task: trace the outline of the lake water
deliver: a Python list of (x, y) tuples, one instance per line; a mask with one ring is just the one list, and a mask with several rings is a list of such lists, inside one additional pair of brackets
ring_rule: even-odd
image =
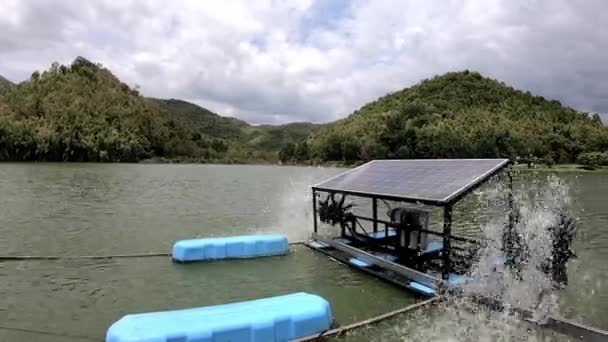
[[(174, 240), (199, 236), (215, 236), (264, 232), (283, 232), (293, 240), (305, 239), (311, 230), (310, 201), (306, 192), (310, 184), (342, 171), (333, 168), (203, 165), (72, 164), (0, 164), (0, 250), (2, 255), (47, 255), (68, 256), (169, 252)], [(337, 263), (304, 247), (294, 245), (289, 256), (265, 259), (182, 265), (172, 263), (168, 257), (157, 257), (99, 260), (11, 261), (0, 262), (0, 341), (101, 341), (108, 326), (127, 313), (183, 308), (252, 299), (298, 291), (305, 291), (319, 294), (330, 300), (337, 323), (346, 324), (402, 307), (415, 301), (414, 297), (393, 286)], [(573, 204), (580, 219), (576, 247), (578, 258), (570, 263), (570, 286), (559, 293), (560, 312), (564, 316), (602, 328), (608, 327), (608, 173), (560, 173), (559, 177), (571, 184)], [(347, 340), (400, 340), (408, 328), (408, 322), (402, 319), (385, 323), (378, 327), (353, 336)]]

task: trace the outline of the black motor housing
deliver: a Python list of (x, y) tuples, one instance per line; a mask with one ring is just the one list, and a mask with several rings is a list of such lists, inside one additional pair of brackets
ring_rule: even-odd
[(419, 254), (421, 248), (426, 247), (426, 234), (420, 230), (426, 230), (426, 212), (407, 208), (400, 207), (389, 210), (388, 215), (391, 221), (397, 228), (397, 236), (395, 248), (399, 250), (400, 254), (404, 257), (414, 256)]

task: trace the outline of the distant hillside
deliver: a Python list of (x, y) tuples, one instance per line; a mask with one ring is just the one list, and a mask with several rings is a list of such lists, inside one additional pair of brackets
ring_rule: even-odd
[(172, 99), (168, 100), (156, 99), (152, 99), (157, 102), (177, 119), (182, 121), (197, 131), (207, 136), (215, 138), (222, 139), (251, 148), (258, 150), (271, 151), (278, 151), (284, 146), (289, 143), (294, 143), (305, 139), (324, 125), (308, 123), (304, 122), (281, 125), (261, 125), (255, 126), (241, 120), (234, 118), (221, 116), (195, 104), (180, 100)]
[(47, 71), (34, 73), (30, 80), (6, 89), (0, 93), (0, 160), (83, 161), (135, 161), (155, 157), (196, 161), (247, 162), (273, 162), (278, 160), (278, 152), (285, 145), (305, 138), (317, 129), (318, 125), (300, 123), (281, 126), (253, 126), (238, 119), (220, 116), (204, 108), (185, 101), (173, 99), (167, 100), (143, 98), (139, 93), (120, 81), (108, 70), (79, 56), (70, 66), (55, 64)]
[(47, 71), (33, 73), (31, 79), (0, 92), (0, 160), (94, 161), (135, 161), (157, 156), (172, 158), (182, 156), (205, 158), (215, 157), (226, 151), (226, 146), (206, 139), (175, 119), (156, 103), (143, 97), (120, 81), (106, 69), (79, 56), (70, 66), (55, 64)]
[(255, 126), (241, 120), (234, 118), (221, 116), (195, 104), (180, 100), (173, 99), (167, 100), (153, 99), (171, 114), (175, 120), (179, 120), (204, 136), (217, 139), (224, 139), (235, 151), (234, 159), (241, 160), (248, 159), (247, 155), (256, 155), (255, 159), (277, 160), (279, 150), (288, 144), (292, 144), (307, 138), (318, 130), (322, 125), (302, 122), (283, 125), (261, 125)]
[(175, 119), (180, 120), (195, 130), (207, 136), (221, 139), (234, 140), (234, 141), (242, 139), (245, 134), (244, 130), (250, 126), (248, 123), (234, 118), (226, 117), (221, 116), (195, 104), (181, 100), (173, 99), (163, 100), (165, 99), (152, 99), (174, 116)]
[[(550, 162), (573, 162), (581, 152), (608, 150), (608, 128), (602, 125), (598, 114), (591, 116), (563, 106), (557, 101), (553, 101), (514, 89), (501, 82), (484, 77), (475, 72), (464, 71), (449, 73), (426, 80), (414, 86), (387, 95), (365, 105), (345, 119), (335, 122), (300, 144), (306, 144), (312, 158), (321, 161), (356, 161), (380, 158), (499, 157), (519, 158), (538, 157)], [(299, 159), (285, 150), (281, 157), (288, 160)]]
[(301, 122), (275, 126), (271, 125), (265, 125), (255, 126), (254, 125), (245, 142), (248, 146), (275, 151), (279, 151), (280, 149), (288, 144), (294, 144), (305, 139), (325, 125)]
[[(0, 160), (81, 161), (136, 161), (156, 157), (178, 160), (213, 162), (275, 162), (328, 161), (355, 162), (378, 158), (497, 157), (522, 158), (535, 157), (550, 162), (572, 162), (583, 152), (603, 152), (608, 150), (608, 127), (601, 124), (599, 116), (578, 112), (559, 103), (513, 89), (502, 83), (469, 71), (445, 74), (383, 97), (364, 106), (345, 119), (328, 124), (294, 123), (277, 126), (265, 125), (255, 126), (234, 118), (224, 117), (189, 102), (173, 99), (166, 100), (145, 98), (118, 79), (108, 70), (79, 56), (71, 65), (53, 64), (49, 70), (33, 73), (29, 80), (4, 88), (0, 92)], [(13, 84), (0, 77), (1, 84)], [(589, 159), (597, 154), (584, 156)]]
[(13, 85), (13, 83), (7, 79), (0, 75), (0, 89), (2, 89), (7, 87)]

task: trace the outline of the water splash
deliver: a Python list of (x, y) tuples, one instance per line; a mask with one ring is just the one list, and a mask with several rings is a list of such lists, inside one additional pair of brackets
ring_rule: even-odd
[(521, 341), (553, 341), (552, 336), (534, 329), (514, 316), (501, 312), (494, 311), (459, 300), (453, 301), (449, 300), (431, 312), (422, 312), (409, 317), (386, 335), (374, 341), (401, 341), (426, 342), (431, 341), (454, 342), (470, 342), (474, 341), (485, 342), (491, 342), (498, 341), (502, 342)]
[(309, 238), (312, 231), (313, 218), (312, 211), (312, 193), (311, 186), (321, 180), (341, 171), (340, 169), (333, 169), (314, 167), (310, 167), (310, 172), (306, 173), (306, 176), (299, 176), (296, 178), (289, 178), (288, 182), (282, 186), (281, 192), (277, 200), (276, 207), (271, 210), (277, 213), (274, 219), (274, 231), (283, 233), (288, 237), (290, 241), (301, 241)]
[(529, 310), (534, 314), (534, 319), (541, 322), (549, 315), (556, 314), (558, 310), (553, 278), (542, 270), (552, 258), (553, 233), (547, 228), (559, 225), (560, 215), (570, 205), (569, 187), (556, 176), (550, 176), (543, 182), (534, 182), (532, 186), (527, 186), (514, 191), (514, 195), (518, 217), (515, 227), (520, 243), (524, 246), (517, 260), (518, 268), (504, 268), (504, 263), (507, 258), (503, 251), (503, 230), (505, 226), (504, 220), (499, 218), (481, 228), (486, 244), (480, 253), (480, 259), (471, 272), (470, 279), (463, 289), (467, 294), (478, 294), (498, 300), (505, 306)]
[(296, 180), (290, 179), (288, 187), (286, 187), (280, 198), (278, 225), (283, 233), (287, 235), (290, 240), (303, 240), (309, 238), (312, 224), (312, 194), (310, 186), (313, 180), (312, 177), (306, 180), (300, 179)]
[[(508, 189), (503, 182), (496, 182), (476, 192), (474, 197), (475, 207), (467, 214), (476, 218), (470, 222), (477, 226), (470, 229), (480, 234), (485, 243), (480, 252), (479, 262), (472, 269), (462, 289), (465, 295), (481, 295), (495, 299), (507, 307), (514, 307), (531, 311), (538, 322), (546, 317), (556, 314), (559, 308), (550, 277), (542, 271), (542, 266), (551, 256), (552, 235), (546, 228), (555, 224), (559, 218), (559, 213), (570, 205), (569, 187), (557, 177), (552, 176), (545, 179), (535, 179), (513, 192), (519, 215), (516, 230), (526, 246), (525, 262), (517, 273), (504, 266), (503, 231), (508, 218), (506, 211)], [(561, 341), (568, 339), (534, 328), (507, 311), (499, 312), (480, 306), (469, 300), (467, 296), (458, 296), (449, 299), (429, 312), (421, 312), (385, 329), (381, 335), (366, 337), (367, 341)], [(309, 186), (318, 180), (318, 174), (305, 178), (291, 179), (284, 187), (276, 208), (276, 228), (293, 240), (308, 239), (312, 223), (312, 195)], [(478, 216), (485, 219), (477, 221)], [(355, 335), (352, 340), (359, 340)]]
[[(513, 192), (519, 218), (515, 226), (520, 240), (526, 247), (521, 259), (522, 263), (517, 271), (504, 265), (506, 258), (503, 248), (503, 233), (507, 220), (505, 194), (507, 190), (500, 182), (477, 192), (475, 197), (476, 205), (475, 215), (491, 211), (492, 219), (481, 225), (480, 231), (484, 245), (480, 251), (479, 259), (468, 275), (468, 280), (462, 287), (463, 296), (455, 296), (450, 298), (430, 311), (422, 312), (406, 318), (375, 341), (561, 341), (569, 341), (566, 337), (535, 328), (507, 310), (499, 312), (477, 304), (468, 298), (472, 295), (479, 295), (493, 299), (507, 308), (517, 308), (531, 311), (534, 320), (541, 322), (549, 316), (558, 314), (559, 309), (552, 278), (541, 270), (551, 257), (553, 235), (547, 228), (556, 225), (559, 221), (561, 212), (568, 209), (571, 199), (569, 194), (570, 188), (555, 176), (550, 176), (545, 179), (533, 181)], [(498, 211), (494, 210), (496, 204), (501, 204), (504, 210)]]

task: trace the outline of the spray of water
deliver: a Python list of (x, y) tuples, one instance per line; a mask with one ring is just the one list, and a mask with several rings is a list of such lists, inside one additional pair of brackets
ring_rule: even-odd
[(290, 241), (300, 241), (310, 238), (313, 220), (312, 215), (312, 196), (311, 185), (341, 170), (336, 169), (314, 168), (311, 167), (311, 172), (307, 172), (305, 176), (300, 176), (296, 178), (289, 178), (288, 182), (282, 187), (279, 193), (277, 207), (272, 210), (277, 213), (274, 222), (276, 222), (275, 231), (279, 231), (287, 236)]
[[(484, 245), (480, 251), (479, 260), (468, 275), (468, 279), (462, 287), (463, 296), (459, 295), (448, 299), (430, 312), (422, 312), (403, 321), (393, 327), (389, 332), (390, 338), (385, 335), (378, 340), (423, 341), (565, 341), (569, 339), (538, 329), (532, 329), (530, 324), (522, 322), (517, 316), (511, 314), (509, 310), (497, 311), (476, 304), (468, 298), (472, 295), (479, 295), (493, 299), (507, 308), (517, 308), (530, 311), (536, 321), (541, 322), (548, 316), (557, 314), (558, 307), (553, 280), (542, 269), (551, 258), (552, 234), (547, 228), (558, 223), (560, 212), (567, 209), (570, 203), (569, 187), (561, 182), (559, 178), (552, 176), (545, 179), (535, 181), (513, 192), (519, 217), (515, 227), (519, 235), (519, 239), (526, 247), (520, 258), (521, 263), (517, 269), (504, 266), (506, 257), (503, 248), (503, 232), (508, 216), (501, 212), (493, 212), (494, 217), (480, 227)], [(496, 186), (477, 193), (478, 211), (493, 208), (495, 203), (502, 203), (506, 189), (498, 183)]]
[(312, 223), (312, 194), (310, 188), (312, 179), (308, 180), (300, 179), (296, 180), (290, 179), (288, 188), (286, 187), (281, 197), (278, 221), (281, 231), (288, 236), (289, 240), (303, 240), (309, 238), (310, 232), (310, 227)]
[(552, 176), (542, 183), (537, 182), (515, 191), (514, 195), (518, 217), (515, 227), (520, 243), (524, 246), (521, 255), (517, 258), (518, 268), (504, 268), (506, 257), (503, 251), (503, 233), (505, 225), (504, 220), (497, 219), (481, 228), (486, 244), (482, 249), (480, 259), (471, 272), (470, 279), (464, 287), (464, 291), (470, 294), (478, 294), (497, 300), (507, 307), (519, 308), (531, 311), (537, 321), (543, 321), (548, 315), (556, 313), (557, 307), (553, 279), (542, 270), (552, 258), (553, 233), (547, 228), (558, 225), (561, 213), (570, 205), (569, 188), (556, 177)]
[[(478, 192), (475, 197), (476, 205), (472, 216), (489, 218), (479, 226), (484, 245), (480, 251), (479, 260), (468, 275), (468, 280), (462, 287), (463, 296), (454, 296), (429, 312), (421, 312), (384, 331), (382, 335), (369, 339), (379, 341), (447, 341), (451, 342), (470, 341), (555, 341), (568, 340), (539, 330), (535, 330), (508, 311), (497, 311), (478, 305), (467, 299), (471, 295), (480, 295), (495, 299), (505, 307), (529, 310), (537, 321), (557, 313), (558, 307), (552, 280), (541, 268), (551, 257), (552, 235), (547, 228), (558, 223), (560, 212), (570, 205), (569, 187), (555, 175), (544, 179), (536, 178), (513, 192), (518, 216), (515, 227), (520, 239), (526, 246), (525, 251), (521, 257), (522, 262), (517, 272), (504, 265), (503, 233), (508, 217), (505, 213), (505, 194), (508, 190), (501, 181)], [(277, 228), (292, 240), (301, 240), (309, 237), (312, 221), (312, 201), (310, 187), (317, 179), (314, 175), (307, 178), (291, 179), (283, 189), (277, 209)]]

